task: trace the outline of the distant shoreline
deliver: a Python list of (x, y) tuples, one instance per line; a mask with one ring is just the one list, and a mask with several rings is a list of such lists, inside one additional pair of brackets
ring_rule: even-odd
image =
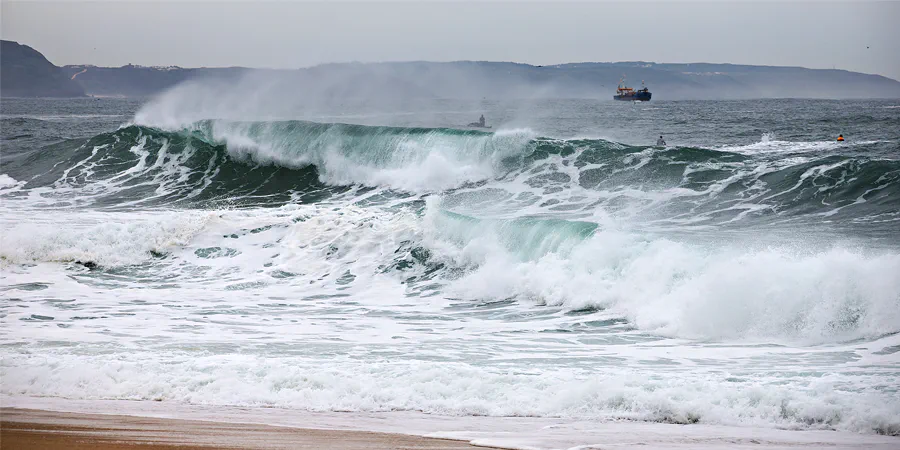
[(606, 62), (585, 62), (538, 66), (520, 63), (492, 61), (336, 63), (296, 69), (260, 69), (240, 67), (184, 68), (176, 66), (152, 67), (128, 64), (120, 67), (101, 67), (90, 65), (54, 66), (38, 50), (4, 39), (0, 65), (3, 97), (66, 97), (82, 95), (134, 97), (153, 96), (186, 82), (198, 82), (208, 89), (218, 89), (231, 95), (258, 98), (261, 91), (280, 101), (286, 96), (315, 104), (352, 98), (364, 98), (374, 101), (392, 101), (421, 98), (494, 99), (532, 98), (612, 98), (618, 83), (638, 87), (646, 82), (654, 100), (732, 100), (789, 98), (856, 99), (900, 98), (900, 82), (883, 76), (836, 69), (811, 69), (800, 67), (702, 63)]

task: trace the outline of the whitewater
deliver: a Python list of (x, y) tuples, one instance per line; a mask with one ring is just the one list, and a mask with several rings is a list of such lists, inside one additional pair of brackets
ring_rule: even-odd
[[(657, 102), (637, 105), (577, 100), (505, 102), (421, 101), (386, 108), (349, 102), (321, 110), (268, 115), (254, 108), (211, 108), (177, 89), (155, 100), (5, 100), (1, 108), (3, 160), (0, 166), (0, 380), (3, 405), (165, 416), (187, 411), (195, 417), (285, 423), (292, 417), (355, 428), (449, 437), (515, 448), (572, 448), (614, 441), (617, 429), (646, 434), (650, 446), (753, 444), (886, 448), (900, 446), (900, 132), (900, 111), (885, 101), (811, 101)], [(460, 127), (483, 112), (496, 126), (491, 133)], [(651, 146), (662, 133), (671, 146)], [(284, 411), (275, 420), (266, 408)]]

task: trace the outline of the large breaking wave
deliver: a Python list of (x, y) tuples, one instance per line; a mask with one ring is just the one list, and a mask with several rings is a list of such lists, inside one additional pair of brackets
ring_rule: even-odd
[[(518, 212), (580, 212), (590, 215), (599, 208), (613, 214), (639, 215), (648, 220), (664, 219), (678, 226), (739, 221), (748, 216), (773, 220), (801, 216), (860, 221), (899, 220), (895, 211), (900, 210), (900, 161), (870, 156), (851, 147), (794, 145), (792, 150), (783, 149), (785, 143), (765, 141), (766, 147), (708, 149), (687, 147), (661, 148), (635, 146), (598, 139), (558, 139), (538, 137), (528, 129), (499, 131), (494, 133), (447, 129), (377, 127), (296, 121), (244, 122), (206, 120), (172, 132), (135, 124), (82, 141), (63, 141), (3, 168), (8, 175), (34, 186), (73, 187), (100, 204), (208, 204), (211, 200), (243, 204), (280, 204), (287, 200), (316, 201), (349, 188), (385, 188), (398, 193), (458, 193), (457, 199), (499, 202)], [(463, 190), (479, 186), (478, 195)]]

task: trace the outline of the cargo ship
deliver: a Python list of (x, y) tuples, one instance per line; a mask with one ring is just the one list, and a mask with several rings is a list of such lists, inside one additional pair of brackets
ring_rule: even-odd
[(624, 82), (625, 78), (624, 75), (617, 88), (617, 93), (612, 97), (616, 100), (627, 101), (650, 101), (652, 95), (644, 85), (642, 80), (642, 88), (638, 90), (626, 87)]

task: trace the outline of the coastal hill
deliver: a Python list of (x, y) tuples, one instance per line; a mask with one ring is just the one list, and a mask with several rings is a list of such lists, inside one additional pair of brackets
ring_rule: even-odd
[(639, 87), (642, 81), (646, 82), (656, 100), (787, 98), (851, 99), (856, 98), (900, 98), (900, 82), (886, 77), (841, 70), (703, 63), (687, 64), (661, 64), (649, 62), (575, 63), (547, 66), (536, 66), (518, 63), (460, 61), (446, 62), (337, 63), (294, 70), (269, 70), (241, 68), (198, 68), (125, 66), (117, 68), (103, 68), (87, 66), (67, 66), (62, 69), (69, 74), (80, 73), (76, 79), (90, 95), (150, 96), (180, 82), (193, 79), (235, 80), (247, 76), (274, 80), (285, 89), (303, 89), (337, 98), (415, 97), (492, 99), (517, 98), (584, 98), (611, 99), (620, 78), (626, 74), (628, 86)]
[(84, 89), (60, 68), (49, 62), (41, 53), (30, 47), (13, 41), (1, 40), (0, 45), (0, 96), (7, 97), (79, 97), (85, 95)]
[(471, 98), (476, 99), (545, 98), (580, 98), (611, 99), (620, 78), (626, 74), (629, 87), (639, 87), (643, 80), (652, 93), (654, 100), (788, 98), (850, 99), (855, 98), (900, 98), (900, 82), (882, 76), (832, 69), (699, 63), (685, 64), (666, 64), (649, 62), (577, 63), (543, 66), (504, 62), (479, 62), (475, 61), (435, 62), (337, 63), (292, 70), (255, 69), (238, 67), (215, 68), (148, 67), (129, 64), (121, 67), (99, 67), (87, 65), (74, 65), (58, 68), (32, 48), (9, 41), (2, 41), (2, 95), (58, 97), (84, 95), (138, 97), (151, 96), (188, 80), (258, 85), (270, 90), (292, 92), (307, 92), (319, 99)]

